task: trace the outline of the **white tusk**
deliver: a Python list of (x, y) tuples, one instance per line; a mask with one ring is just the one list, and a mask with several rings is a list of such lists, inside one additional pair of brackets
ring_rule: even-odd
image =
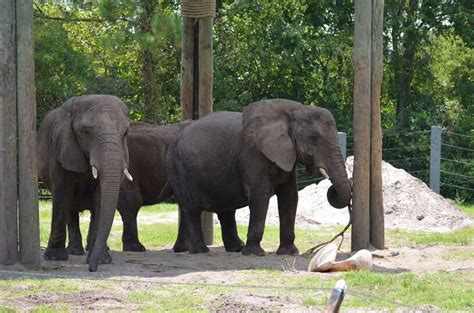
[(323, 168), (319, 168), (320, 171), (323, 176), (327, 179), (329, 179), (329, 177), (327, 173)]
[(129, 181), (133, 181), (133, 178), (129, 172), (127, 168), (125, 168), (124, 171), (124, 173), (126, 177)]
[(98, 175), (98, 171), (96, 167), (92, 166), (92, 174), (95, 180), (96, 178), (97, 180)]

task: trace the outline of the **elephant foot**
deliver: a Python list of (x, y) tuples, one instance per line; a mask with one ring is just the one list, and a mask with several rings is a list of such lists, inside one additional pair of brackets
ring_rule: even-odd
[(189, 251), (189, 244), (185, 242), (179, 242), (177, 241), (174, 245), (172, 249), (176, 253), (182, 252)]
[[(112, 262), (112, 258), (108, 251), (109, 250), (105, 250), (101, 255), (99, 259), (99, 264), (109, 264)], [(91, 257), (92, 252), (91, 250), (88, 254), (87, 259), (86, 257), (86, 261), (89, 265), (90, 256)]]
[(299, 251), (297, 247), (293, 244), (289, 244), (285, 245), (280, 245), (276, 252), (277, 255), (299, 255)]
[(84, 255), (85, 253), (84, 249), (81, 243), (69, 243), (67, 248), (66, 249), (69, 254), (74, 255)]
[(123, 251), (141, 252), (145, 252), (146, 250), (146, 248), (139, 242), (131, 242), (127, 243), (123, 243)]
[(189, 253), (191, 254), (195, 254), (208, 253), (210, 251), (208, 247), (204, 244), (200, 244), (202, 245), (191, 246), (190, 250), (189, 248)]
[(226, 252), (241, 252), (245, 246), (245, 244), (242, 240), (238, 239), (226, 244), (225, 243), (225, 248)]
[(44, 256), (43, 256), (45, 260), (56, 260), (54, 261), (63, 260), (68, 260), (68, 251), (64, 248), (49, 248), (49, 247), (45, 249)]
[(243, 248), (242, 253), (244, 255), (252, 255), (261, 256), (265, 256), (265, 251), (261, 248), (260, 244), (258, 244), (248, 245), (248, 244)]
[[(85, 251), (89, 252), (93, 249), (93, 245), (88, 243), (87, 244), (85, 250)], [(107, 245), (106, 247), (106, 250), (109, 251), (110, 251), (110, 249)]]

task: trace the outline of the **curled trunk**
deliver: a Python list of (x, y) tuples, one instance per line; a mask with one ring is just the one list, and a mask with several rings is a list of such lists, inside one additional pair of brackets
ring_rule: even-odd
[(343, 208), (349, 205), (351, 199), (352, 193), (350, 180), (348, 178), (344, 163), (341, 153), (334, 155), (329, 163), (327, 171), (332, 185), (328, 190), (327, 195), (328, 201), (333, 207), (338, 208)]

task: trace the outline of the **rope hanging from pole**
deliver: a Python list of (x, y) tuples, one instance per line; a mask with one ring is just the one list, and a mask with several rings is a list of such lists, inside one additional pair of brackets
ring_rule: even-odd
[(210, 17), (215, 17), (216, 13), (216, 0), (182, 0), (181, 5), (181, 13), (183, 17), (193, 18)]

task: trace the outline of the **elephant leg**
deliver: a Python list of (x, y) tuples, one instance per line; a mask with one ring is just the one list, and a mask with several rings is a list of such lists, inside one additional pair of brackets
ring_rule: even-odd
[(205, 253), (209, 252), (209, 248), (205, 245), (201, 222), (201, 210), (183, 210), (183, 217), (188, 225), (189, 236), (190, 240), (190, 246), (189, 253), (192, 254)]
[(241, 252), (244, 246), (245, 246), (244, 242), (240, 239), (238, 235), (236, 222), (235, 217), (235, 210), (223, 212), (217, 214), (221, 225), (222, 233), (222, 237), (226, 251), (229, 252)]
[(190, 244), (189, 239), (188, 226), (186, 222), (181, 209), (179, 210), (178, 223), (178, 233), (176, 241), (173, 247), (173, 251), (176, 252), (182, 252), (189, 251)]
[(67, 181), (67, 175), (63, 174), (60, 181), (61, 185), (54, 188), (51, 228), (48, 244), (43, 256), (45, 260), (68, 260), (68, 253), (65, 247), (66, 235), (66, 215), (71, 208), (72, 196), (73, 195), (72, 188), (73, 188)]
[[(88, 250), (88, 254), (86, 260), (88, 264), (92, 254), (98, 231), (99, 220), (100, 212), (100, 187), (97, 187), (97, 190), (95, 194), (95, 209), (91, 211), (91, 218), (88, 236), (87, 240), (88, 242), (86, 249)], [(108, 264), (112, 262), (112, 258), (108, 251), (108, 247), (106, 246), (99, 259), (99, 264)]]
[(293, 175), (290, 182), (287, 183), (278, 187), (276, 191), (278, 205), (280, 224), (280, 245), (276, 253), (279, 255), (297, 255), (300, 253), (294, 243), (295, 237), (295, 231), (294, 233), (296, 212), (298, 200), (298, 196), (296, 179), (296, 175)]
[(94, 210), (91, 210), (91, 214), (89, 223), (89, 227), (88, 231), (87, 240), (86, 251), (91, 251), (92, 249), (94, 239), (96, 236), (96, 230), (97, 232), (96, 226), (94, 222), (95, 218), (95, 215)]
[(249, 226), (246, 245), (242, 251), (242, 255), (251, 255), (264, 256), (265, 252), (262, 248), (260, 244), (263, 237), (264, 230), (266, 217), (267, 212), (269, 203), (270, 193), (266, 192), (255, 192), (255, 196), (250, 195), (250, 204), (249, 202), (250, 214)]
[(75, 210), (70, 210), (68, 216), (67, 222), (68, 238), (68, 243), (67, 250), (69, 254), (74, 255), (84, 255), (85, 252), (82, 243), (82, 236), (80, 231), (79, 216), (79, 212)]
[(133, 251), (142, 252), (147, 250), (140, 242), (138, 237), (137, 222), (137, 216), (139, 208), (140, 207), (130, 208), (127, 207), (123, 209), (119, 209), (119, 212), (121, 215), (123, 223), (123, 231), (122, 235), (123, 251)]

